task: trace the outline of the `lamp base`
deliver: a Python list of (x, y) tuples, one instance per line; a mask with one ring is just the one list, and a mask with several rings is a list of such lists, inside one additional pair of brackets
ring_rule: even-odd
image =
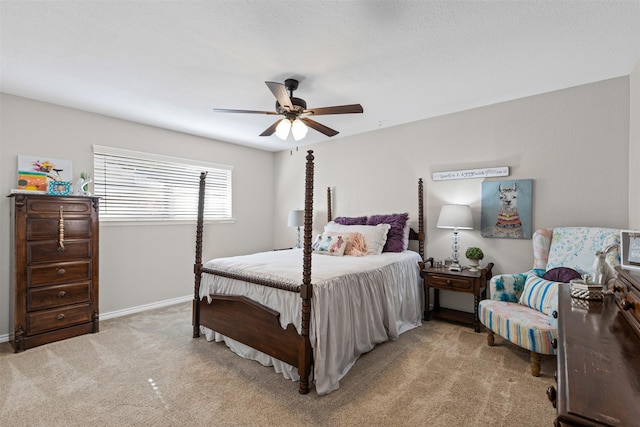
[(448, 267), (449, 271), (453, 271), (460, 272), (463, 270), (462, 266), (456, 261), (455, 261)]

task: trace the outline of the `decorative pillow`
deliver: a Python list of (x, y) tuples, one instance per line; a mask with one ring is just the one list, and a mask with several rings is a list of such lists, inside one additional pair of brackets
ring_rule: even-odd
[(326, 224), (324, 230), (326, 232), (352, 233), (354, 232), (361, 233), (365, 241), (368, 255), (377, 255), (381, 254), (387, 239), (387, 234), (391, 226), (388, 224), (379, 224), (374, 226), (366, 225), (350, 225), (352, 226), (341, 225), (332, 221)]
[(553, 299), (557, 295), (558, 287), (558, 282), (546, 280), (533, 274), (527, 274), (524, 289), (520, 297), (519, 302), (521, 304), (537, 310), (548, 315), (551, 309)]
[(573, 279), (581, 278), (581, 274), (575, 270), (571, 268), (565, 267), (557, 267), (552, 269), (545, 272), (543, 276), (543, 279), (549, 280), (557, 282), (568, 283)]
[(408, 221), (407, 222), (403, 231), (403, 251), (408, 249), (409, 245), (410, 227), (410, 225)]
[(338, 233), (337, 235), (319, 235), (313, 244), (312, 249), (313, 253), (325, 254), (329, 255), (338, 256), (342, 256), (344, 253), (347, 245), (346, 239), (343, 235)]
[(325, 232), (324, 235), (336, 236), (341, 235), (346, 239), (346, 245), (344, 255), (353, 256), (362, 256), (367, 255), (366, 243), (362, 234), (355, 232), (349, 233), (329, 232)]
[(378, 215), (370, 216), (367, 220), (367, 225), (390, 224), (390, 229), (387, 235), (387, 239), (382, 252), (402, 252), (404, 249), (404, 230), (409, 218), (409, 213), (402, 213), (400, 214)]
[(336, 217), (333, 221), (337, 223), (337, 224), (346, 225), (366, 225), (367, 223), (367, 218), (366, 216), (363, 216), (359, 217)]

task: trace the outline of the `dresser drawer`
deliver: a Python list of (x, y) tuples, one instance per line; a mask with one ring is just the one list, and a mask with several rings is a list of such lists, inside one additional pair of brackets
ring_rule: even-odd
[[(27, 220), (26, 236), (27, 240), (39, 240), (58, 239), (59, 235), (59, 219), (52, 217), (47, 218), (43, 217), (32, 217)], [(92, 222), (90, 217), (85, 218), (66, 218), (63, 220), (64, 228), (64, 239), (81, 238), (91, 238), (91, 232)]]
[(92, 208), (92, 199), (86, 198), (53, 198), (49, 196), (43, 197), (33, 197), (27, 199), (27, 215), (50, 214), (59, 215), (61, 205), (63, 209), (63, 215), (69, 214), (90, 216)]
[(50, 286), (30, 289), (27, 294), (27, 311), (59, 307), (67, 305), (88, 302), (90, 299), (90, 282), (71, 284)]
[(41, 241), (27, 242), (27, 263), (46, 262), (51, 262), (87, 258), (92, 257), (91, 244), (91, 240), (84, 239), (82, 240), (64, 241), (65, 249), (60, 251), (58, 241)]
[(470, 278), (441, 276), (436, 274), (428, 274), (428, 286), (432, 286), (437, 287), (443, 289), (454, 289), (458, 291), (464, 291), (473, 292), (473, 285), (474, 281)]
[(51, 285), (74, 282), (87, 281), (91, 279), (92, 267), (91, 260), (85, 261), (60, 263), (48, 265), (39, 265), (27, 267), (27, 286), (31, 287)]
[(35, 312), (27, 313), (27, 335), (35, 334), (62, 328), (91, 321), (91, 309), (90, 304), (83, 304), (54, 309)]

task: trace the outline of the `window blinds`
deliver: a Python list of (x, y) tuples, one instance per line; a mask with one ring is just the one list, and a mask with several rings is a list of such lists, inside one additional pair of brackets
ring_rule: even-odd
[(211, 163), (94, 145), (94, 191), (96, 196), (100, 197), (100, 220), (113, 221), (162, 221), (195, 220), (197, 216), (199, 177), (201, 172), (207, 171), (204, 220), (232, 220), (232, 166)]

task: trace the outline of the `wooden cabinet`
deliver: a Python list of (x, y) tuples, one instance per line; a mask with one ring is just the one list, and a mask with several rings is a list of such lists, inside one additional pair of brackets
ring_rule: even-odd
[[(460, 272), (450, 271), (445, 267), (437, 267), (429, 266), (424, 268), (421, 273), (424, 281), (425, 305), (424, 319), (428, 321), (433, 317), (459, 322), (472, 324), (474, 328), (475, 332), (480, 332), (480, 324), (478, 316), (478, 305), (480, 300), (486, 297), (486, 293), (487, 281), (491, 278), (493, 263), (489, 263), (486, 267), (479, 271), (475, 272), (465, 269)], [(439, 289), (451, 291), (472, 294), (474, 297), (474, 313), (469, 313), (440, 307), (439, 298)], [(434, 287), (434, 300), (433, 309), (430, 311), (430, 298), (429, 289)]]
[[(557, 390), (551, 385), (547, 391), (549, 398), (557, 409), (556, 426), (637, 426), (640, 419), (640, 406), (637, 401), (640, 394), (640, 337), (634, 330), (635, 326), (624, 315), (634, 309), (622, 300), (631, 298), (633, 277), (629, 272), (619, 270), (615, 295), (606, 295), (603, 301), (589, 301), (571, 298), (568, 284), (560, 285), (559, 292), (558, 354)], [(636, 286), (640, 286), (640, 275), (636, 275)], [(627, 309), (620, 309), (623, 304)]]
[(11, 344), (16, 352), (47, 343), (85, 334), (99, 332), (98, 275), (99, 228), (98, 219), (99, 199), (94, 197), (84, 197), (17, 194), (12, 196), (12, 292), (14, 301), (11, 319)]

